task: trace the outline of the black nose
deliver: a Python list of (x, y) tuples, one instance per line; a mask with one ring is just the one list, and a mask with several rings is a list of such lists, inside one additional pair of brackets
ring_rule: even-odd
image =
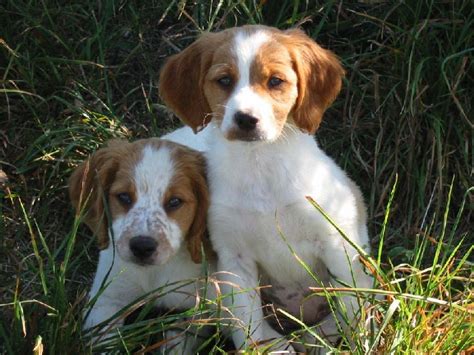
[(242, 112), (238, 112), (234, 114), (234, 119), (240, 129), (244, 131), (251, 131), (255, 129), (259, 120), (255, 117), (250, 115)]
[(145, 236), (138, 236), (130, 239), (129, 245), (132, 252), (135, 257), (142, 259), (146, 258), (150, 256), (154, 253), (156, 249), (158, 244), (153, 238)]

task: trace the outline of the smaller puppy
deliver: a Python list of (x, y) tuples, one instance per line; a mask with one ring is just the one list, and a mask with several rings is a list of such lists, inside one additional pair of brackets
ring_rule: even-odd
[[(202, 250), (211, 251), (206, 241), (206, 219), (209, 203), (205, 172), (205, 161), (200, 153), (173, 142), (153, 138), (130, 143), (114, 139), (104, 148), (100, 149), (89, 159), (76, 168), (69, 181), (69, 192), (72, 203), (77, 212), (84, 211), (83, 220), (97, 236), (100, 254), (98, 267), (90, 294), (91, 299), (98, 297), (85, 321), (84, 329), (90, 328), (109, 319), (124, 307), (152, 290), (183, 280), (195, 280), (172, 292), (165, 293), (156, 299), (156, 306), (166, 309), (186, 309), (195, 306), (201, 285), (198, 280), (202, 275)], [(173, 345), (178, 353), (191, 353), (193, 345), (189, 338), (185, 341), (175, 340)], [(112, 328), (122, 324), (124, 319), (115, 319), (109, 324)], [(175, 338), (178, 332), (166, 336)], [(212, 260), (208, 263), (212, 269)]]

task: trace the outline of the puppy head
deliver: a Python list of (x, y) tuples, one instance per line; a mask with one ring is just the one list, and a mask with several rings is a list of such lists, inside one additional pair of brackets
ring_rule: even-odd
[(174, 143), (157, 139), (148, 139), (131, 143), (113, 140), (107, 147), (100, 149), (74, 171), (69, 182), (69, 191), (72, 204), (76, 210), (84, 210), (84, 221), (97, 236), (99, 248), (103, 249), (111, 247), (111, 237), (121, 259), (143, 265), (162, 265), (185, 244), (194, 262), (201, 263), (201, 246), (206, 235), (206, 220), (209, 203), (205, 172), (205, 162), (200, 153)]
[(211, 119), (215, 121), (226, 138), (230, 140), (251, 141), (272, 141), (280, 136), (285, 125), (295, 125), (304, 132), (313, 133), (317, 130), (323, 114), (340, 91), (342, 77), (344, 73), (338, 59), (329, 51), (322, 48), (301, 31), (295, 29), (283, 31), (263, 26), (245, 26), (229, 29), (221, 32), (205, 34), (182, 52), (169, 58), (161, 72), (160, 81), (160, 93), (164, 101), (182, 120), (196, 131), (207, 124)]

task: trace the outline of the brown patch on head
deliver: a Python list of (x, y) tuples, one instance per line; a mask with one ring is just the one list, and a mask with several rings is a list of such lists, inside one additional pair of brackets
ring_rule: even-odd
[(293, 61), (294, 69), (298, 77), (298, 97), (292, 113), (293, 119), (296, 125), (301, 129), (310, 133), (314, 133), (318, 128), (325, 110), (332, 104), (341, 89), (342, 79), (344, 75), (344, 71), (337, 57), (331, 52), (322, 48), (314, 41), (298, 29), (293, 29), (277, 33), (275, 38), (284, 43)]
[[(111, 140), (106, 147), (98, 150), (87, 160), (75, 169), (69, 180), (69, 193), (72, 205), (77, 212), (84, 210), (84, 221), (97, 236), (99, 249), (107, 248), (109, 241), (108, 233), (109, 217), (113, 219), (118, 215), (126, 213), (130, 206), (120, 202), (116, 195), (120, 193), (127, 193), (130, 197), (133, 205), (135, 198), (135, 193), (132, 174), (135, 165), (139, 158), (139, 151), (138, 146), (122, 140)], [(106, 213), (106, 203), (109, 209), (109, 214)]]
[[(332, 104), (340, 90), (344, 73), (339, 60), (332, 52), (321, 47), (301, 30), (293, 29), (282, 31), (274, 28), (262, 26), (249, 26), (248, 31), (255, 31), (262, 30), (268, 33), (271, 39), (262, 45), (251, 67), (251, 84), (255, 91), (271, 100), (278, 129), (284, 125), (289, 115), (300, 129), (309, 133), (313, 134), (318, 128), (325, 110)], [(271, 77), (281, 79), (282, 83), (273, 88), (270, 84)], [(295, 88), (298, 94), (295, 98)]]
[[(232, 50), (233, 42), (231, 34), (230, 36), (231, 31), (224, 33), (224, 36), (229, 39), (214, 51), (212, 62), (205, 77), (205, 80), (203, 86), (203, 91), (212, 112), (212, 118), (216, 120), (222, 120), (225, 112), (226, 103), (233, 90), (235, 85), (239, 79), (239, 74), (237, 60)], [(229, 83), (226, 87), (223, 80), (228, 80)]]
[(280, 132), (286, 121), (288, 116), (295, 103), (298, 94), (297, 89), (298, 78), (293, 68), (293, 60), (284, 44), (280, 42), (275, 36), (280, 32), (271, 28), (266, 30), (272, 35), (272, 39), (265, 43), (261, 46), (250, 67), (250, 84), (254, 91), (266, 99), (271, 103), (275, 120), (275, 124)]
[(163, 100), (169, 107), (183, 122), (191, 127), (195, 132), (201, 127), (205, 126), (212, 118), (212, 111), (206, 99), (203, 86), (205, 81), (206, 75), (213, 61), (214, 51), (229, 40), (229, 32), (224, 31), (217, 33), (205, 33), (201, 37), (188, 47), (181, 52), (170, 57), (166, 62), (160, 73), (159, 86), (160, 95)]
[(202, 260), (201, 255), (202, 246), (204, 246), (206, 251), (210, 251), (207, 238), (207, 213), (209, 205), (209, 196), (206, 179), (206, 165), (205, 160), (201, 153), (180, 145), (170, 143), (171, 155), (175, 165), (175, 170), (174, 175), (164, 197), (163, 205), (166, 207), (167, 202), (172, 198), (177, 197), (183, 202), (181, 207), (176, 209), (168, 209), (167, 213), (169, 217), (177, 222), (185, 236), (187, 247), (192, 259), (196, 263), (201, 263)]

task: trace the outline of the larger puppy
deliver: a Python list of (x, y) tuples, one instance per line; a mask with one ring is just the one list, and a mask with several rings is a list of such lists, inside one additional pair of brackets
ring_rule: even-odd
[[(311, 196), (351, 240), (369, 251), (365, 208), (359, 189), (334, 162), (318, 146), (313, 137), (325, 111), (340, 91), (343, 70), (336, 56), (321, 47), (299, 30), (282, 31), (264, 26), (246, 26), (215, 33), (206, 33), (190, 46), (167, 61), (160, 75), (160, 93), (165, 102), (194, 132), (203, 131), (196, 135), (188, 128), (179, 129), (166, 137), (207, 152), (211, 201), (208, 223), (213, 246), (218, 255), (218, 270), (229, 271), (223, 277), (228, 283), (225, 290), (234, 296), (226, 300), (243, 326), (233, 334), (236, 347), (253, 342), (259, 342), (276, 335), (267, 332), (261, 305), (261, 294), (257, 291), (241, 292), (268, 283), (274, 286), (264, 295), (307, 322), (317, 322), (321, 316), (321, 298), (311, 297), (307, 301), (308, 287), (318, 284), (297, 260), (287, 244), (292, 247), (296, 255), (307, 264), (323, 283), (330, 282), (336, 286), (340, 282), (365, 288), (371, 286), (373, 280), (365, 274), (356, 250), (347, 243), (337, 231), (305, 198)], [(360, 309), (352, 297), (343, 297), (348, 319), (353, 320)], [(329, 315), (320, 329), (327, 336), (338, 332), (333, 315)]]

